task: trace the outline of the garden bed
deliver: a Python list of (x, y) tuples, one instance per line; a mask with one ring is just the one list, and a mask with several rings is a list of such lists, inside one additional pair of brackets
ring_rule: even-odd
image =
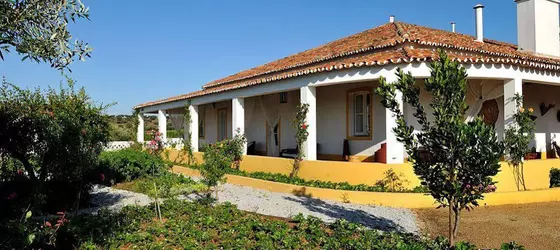
[[(404, 188), (402, 184), (403, 181), (398, 179), (400, 177), (393, 178), (393, 183), (387, 183), (390, 181), (380, 181), (374, 185), (369, 185), (363, 184), (353, 185), (347, 182), (335, 182), (315, 180), (307, 180), (297, 177), (290, 177), (286, 175), (277, 173), (257, 172), (249, 172), (232, 168), (227, 171), (228, 174), (275, 182), (295, 185), (302, 186), (338, 190), (355, 191), (378, 192), (410, 193), (426, 193), (429, 191), (423, 186), (419, 186), (409, 189)], [(197, 166), (183, 164), (179, 166), (199, 171)], [(395, 189), (394, 186), (398, 186)]]
[[(344, 221), (326, 224), (313, 217), (297, 216), (288, 221), (276, 219), (241, 211), (229, 204), (208, 206), (197, 203), (174, 200), (168, 200), (162, 205), (163, 221), (155, 220), (153, 206), (140, 207), (136, 206), (126, 207), (119, 213), (103, 212), (98, 215), (83, 215), (71, 218), (69, 223), (59, 230), (58, 236), (61, 248), (100, 249), (116, 249), (120, 248), (135, 249), (152, 249), (156, 248), (175, 249), (329, 249), (446, 249), (446, 241), (442, 238), (433, 240), (409, 234), (385, 233), (366, 229), (361, 226)], [(474, 246), (459, 242), (466, 247), (460, 249), (474, 249)]]

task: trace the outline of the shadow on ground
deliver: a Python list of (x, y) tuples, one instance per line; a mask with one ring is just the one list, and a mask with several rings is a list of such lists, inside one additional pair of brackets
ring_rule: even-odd
[(322, 214), (335, 219), (343, 219), (355, 223), (363, 225), (369, 228), (390, 232), (401, 232), (408, 233), (405, 229), (390, 219), (374, 216), (362, 210), (358, 209), (348, 208), (340, 205), (328, 203), (319, 199), (313, 198), (309, 195), (302, 195), (304, 196), (290, 197), (284, 197), (286, 200), (300, 203), (310, 211)]

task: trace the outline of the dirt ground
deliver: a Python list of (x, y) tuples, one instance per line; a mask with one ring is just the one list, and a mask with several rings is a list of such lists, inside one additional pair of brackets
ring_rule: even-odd
[[(560, 202), (551, 202), (547, 203), (538, 203), (519, 205), (510, 205), (487, 207), (479, 207), (474, 210), (469, 212), (465, 211), (462, 216), (458, 238), (475, 244), (480, 248), (497, 248), (504, 242), (515, 241), (523, 245), (528, 249), (560, 249)], [(422, 230), (431, 236), (443, 235), (447, 235), (448, 222), (447, 209), (416, 209), (415, 211), (419, 219)]]

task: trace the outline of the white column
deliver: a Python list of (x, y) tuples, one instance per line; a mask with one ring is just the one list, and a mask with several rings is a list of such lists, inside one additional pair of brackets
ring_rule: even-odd
[(199, 150), (199, 130), (198, 132), (199, 126), (198, 128), (199, 121), (199, 117), (198, 113), (199, 107), (198, 105), (190, 105), (189, 107), (189, 111), (191, 118), (190, 124), (186, 125), (188, 126), (188, 131), (189, 131), (191, 135), (190, 140), (193, 152), (198, 152)]
[(144, 118), (142, 113), (139, 113), (137, 117), (138, 117), (138, 121), (137, 136), (137, 142), (141, 142), (140, 143), (144, 142)]
[(504, 130), (510, 127), (515, 125), (514, 116), (518, 111), (515, 99), (514, 98), (516, 94), (522, 95), (522, 78), (517, 78), (504, 81)]
[[(232, 135), (235, 136), (239, 134), (244, 136), (245, 125), (244, 123), (245, 119), (244, 102), (244, 98), (238, 98), (240, 97), (236, 98), (232, 98)], [(246, 143), (243, 147), (243, 155), (247, 155), (247, 146)]]
[[(386, 109), (386, 120), (385, 118), (386, 126), (386, 148), (387, 146), (386, 156), (387, 164), (400, 164), (404, 163), (405, 150), (403, 144), (397, 140), (396, 134), (392, 131), (397, 125), (397, 118), (395, 114), (388, 109)], [(404, 112), (402, 97), (402, 92), (401, 94), (398, 90), (395, 97), (399, 104), (401, 112)], [(393, 83), (399, 78), (392, 72), (385, 76), (388, 83)]]
[(305, 155), (304, 160), (317, 160), (317, 133), (316, 110), (316, 88), (309, 86), (305, 86), (300, 88), (300, 98), (302, 104), (308, 104), (309, 107), (306, 119), (307, 129), (309, 133), (307, 140), (304, 144), (302, 149)]
[(162, 142), (166, 142), (167, 140), (167, 133), (166, 135), (167, 129), (166, 131), (167, 125), (166, 112), (163, 110), (158, 110), (158, 130), (161, 134), (161, 138)]

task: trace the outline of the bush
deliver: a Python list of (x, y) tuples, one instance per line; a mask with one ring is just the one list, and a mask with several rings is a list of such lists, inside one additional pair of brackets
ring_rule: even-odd
[[(3, 160), (10, 159), (17, 161), (18, 166), (16, 171), (21, 172), (19, 179), (23, 178), (29, 181), (26, 185), (30, 188), (30, 193), (20, 193), (16, 190), (17, 199), (30, 201), (19, 210), (30, 209), (36, 211), (45, 205), (43, 201), (56, 200), (56, 207), (73, 208), (79, 206), (78, 202), (87, 196), (87, 191), (90, 186), (86, 177), (94, 168), (99, 156), (108, 137), (108, 119), (103, 113), (106, 107), (93, 102), (83, 89), (75, 90), (73, 81), (68, 79), (68, 85), (57, 90), (50, 88), (46, 90), (37, 89), (33, 90), (22, 89), (5, 81), (0, 89), (0, 155)], [(18, 181), (9, 176), (11, 172), (6, 172), (4, 167), (0, 172), (2, 181)], [(56, 197), (49, 197), (52, 193)]]
[(121, 150), (104, 152), (100, 155), (99, 166), (93, 174), (91, 177), (99, 183), (111, 185), (125, 181), (130, 181), (155, 174), (159, 174), (168, 171), (168, 166), (161, 158), (144, 151), (127, 148)]
[(556, 187), (560, 187), (560, 169), (554, 168), (553, 167), (550, 171), (550, 186), (551, 188)]
[(222, 141), (208, 146), (204, 152), (203, 158), (204, 162), (200, 169), (201, 174), (203, 178), (202, 182), (208, 186), (209, 190), (220, 182), (225, 182), (225, 175), (231, 168), (233, 163), (236, 163), (236, 169), (238, 169), (238, 164), (242, 157), (243, 147), (246, 141), (246, 138), (238, 133), (234, 138)]
[(156, 196), (154, 184), (157, 188), (157, 196), (160, 198), (171, 198), (180, 195), (185, 195), (202, 191), (206, 188), (203, 184), (197, 182), (188, 177), (168, 172), (163, 172), (158, 176), (154, 176), (138, 179), (132, 182), (115, 186), (118, 188), (134, 192), (146, 194), (154, 199)]
[[(227, 174), (237, 175), (241, 176), (270, 181), (290, 184), (302, 186), (341, 190), (356, 191), (379, 192), (389, 192), (412, 193), (427, 193), (430, 191), (424, 186), (419, 186), (415, 187), (411, 190), (403, 188), (396, 189), (389, 185), (379, 181), (376, 185), (370, 185), (362, 184), (354, 185), (347, 182), (335, 182), (316, 180), (307, 180), (297, 177), (290, 177), (290, 176), (278, 173), (258, 172), (248, 172), (231, 168), (226, 169)], [(183, 166), (198, 170), (202, 169), (195, 166), (183, 165)], [(403, 180), (400, 181), (402, 185)], [(394, 186), (396, 184), (390, 184)]]

